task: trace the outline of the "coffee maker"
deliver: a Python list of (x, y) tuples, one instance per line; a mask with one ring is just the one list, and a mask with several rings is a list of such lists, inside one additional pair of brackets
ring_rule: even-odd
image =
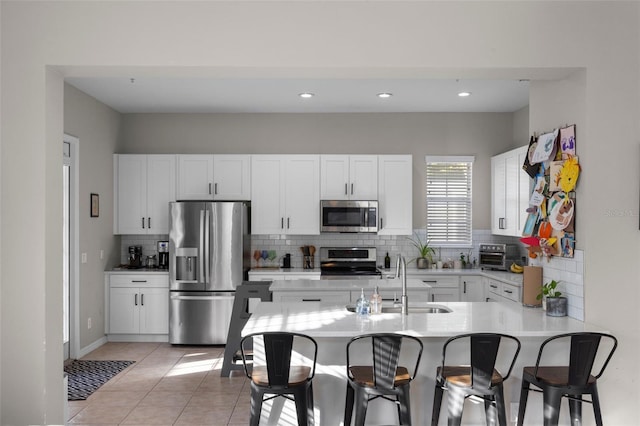
[(142, 266), (142, 247), (140, 246), (129, 246), (129, 267), (132, 268), (141, 268)]
[(158, 257), (158, 269), (168, 269), (169, 261), (169, 241), (158, 241), (157, 245)]

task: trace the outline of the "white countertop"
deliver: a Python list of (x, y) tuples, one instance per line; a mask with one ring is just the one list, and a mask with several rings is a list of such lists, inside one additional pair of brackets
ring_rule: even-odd
[[(298, 280), (274, 280), (271, 285), (270, 291), (308, 291), (312, 292), (323, 291), (360, 291), (363, 287), (367, 293), (371, 293), (377, 285), (380, 291), (389, 290), (401, 290), (402, 286), (399, 279), (344, 280), (310, 280), (300, 279)], [(415, 289), (428, 289), (432, 287), (421, 280), (413, 278), (407, 278), (407, 286), (408, 290)]]
[(542, 309), (526, 308), (516, 303), (482, 302), (473, 303), (463, 302), (446, 302), (428, 305), (446, 306), (451, 309), (450, 313), (427, 314), (410, 312), (406, 317), (400, 314), (378, 314), (363, 318), (346, 310), (344, 306), (317, 302), (291, 303), (262, 302), (257, 306), (243, 330), (241, 334), (246, 335), (254, 332), (281, 331), (299, 332), (314, 337), (351, 337), (368, 333), (393, 332), (408, 334), (418, 337), (448, 337), (459, 334), (477, 332), (493, 332), (509, 334), (518, 337), (545, 337), (567, 332), (592, 331), (605, 331), (600, 328), (568, 317), (548, 317)]

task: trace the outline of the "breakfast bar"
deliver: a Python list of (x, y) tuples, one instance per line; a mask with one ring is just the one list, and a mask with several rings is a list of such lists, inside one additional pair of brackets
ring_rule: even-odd
[[(512, 374), (505, 383), (505, 398), (508, 420), (518, 412), (513, 405), (518, 402), (523, 365), (534, 365), (540, 343), (548, 337), (566, 332), (605, 331), (598, 327), (566, 317), (548, 317), (541, 309), (527, 308), (514, 303), (454, 302), (432, 304), (420, 303), (409, 304), (409, 314), (389, 313), (361, 316), (347, 310), (344, 304), (317, 302), (294, 303), (282, 302), (264, 302), (258, 304), (242, 332), (243, 336), (257, 332), (276, 331), (297, 332), (313, 337), (318, 343), (317, 369), (314, 384), (315, 423), (319, 425), (339, 425), (343, 422), (346, 382), (346, 344), (352, 337), (364, 334), (393, 332), (419, 337), (424, 345), (424, 351), (416, 377), (411, 386), (412, 424), (419, 425), (430, 424), (436, 369), (441, 362), (443, 344), (449, 337), (463, 333), (488, 332), (508, 334), (520, 339), (522, 348)], [(367, 413), (367, 424), (397, 424), (397, 414), (392, 402), (377, 400), (370, 404)], [(263, 405), (261, 424), (276, 425), (286, 414), (295, 417), (294, 404), (277, 399)], [(482, 404), (466, 401), (464, 411), (463, 424), (484, 424), (484, 408)], [(527, 411), (527, 424), (542, 424), (542, 397), (534, 393), (529, 399)], [(423, 313), (424, 307), (437, 307), (439, 313)], [(440, 424), (446, 424), (446, 409), (440, 415)], [(561, 415), (561, 422), (570, 420), (568, 416)], [(450, 361), (456, 362), (455, 353)], [(563, 404), (563, 414), (568, 409)]]

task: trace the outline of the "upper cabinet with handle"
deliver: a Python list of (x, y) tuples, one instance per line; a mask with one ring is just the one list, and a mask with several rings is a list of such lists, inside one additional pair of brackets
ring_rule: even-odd
[(252, 155), (251, 160), (252, 177), (251, 182), (252, 203), (251, 214), (252, 234), (279, 234), (302, 235), (319, 235), (320, 175), (320, 163), (318, 155)]
[(177, 200), (250, 200), (250, 155), (233, 155), (222, 154), (218, 155), (178, 155), (178, 179)]
[(114, 186), (116, 190), (114, 199), (114, 234), (165, 234), (169, 233), (168, 202), (175, 201), (175, 178), (176, 174), (175, 155), (114, 154)]
[(321, 199), (326, 200), (378, 200), (378, 156), (374, 155), (320, 155), (321, 167)]
[(522, 170), (522, 165), (527, 154), (527, 145), (495, 156), (491, 158), (491, 175), (492, 183), (491, 200), (492, 212), (491, 223), (492, 235), (521, 236), (527, 216), (526, 210), (529, 204), (530, 192), (530, 176)]
[(411, 235), (413, 231), (412, 214), (413, 207), (412, 198), (412, 155), (379, 155), (378, 175), (379, 225), (378, 235)]

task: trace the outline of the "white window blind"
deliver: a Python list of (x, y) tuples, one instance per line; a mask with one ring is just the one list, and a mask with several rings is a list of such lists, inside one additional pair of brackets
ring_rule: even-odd
[(472, 244), (472, 167), (474, 158), (467, 156), (426, 156), (426, 194), (427, 234), (431, 245), (450, 246), (467, 246)]

